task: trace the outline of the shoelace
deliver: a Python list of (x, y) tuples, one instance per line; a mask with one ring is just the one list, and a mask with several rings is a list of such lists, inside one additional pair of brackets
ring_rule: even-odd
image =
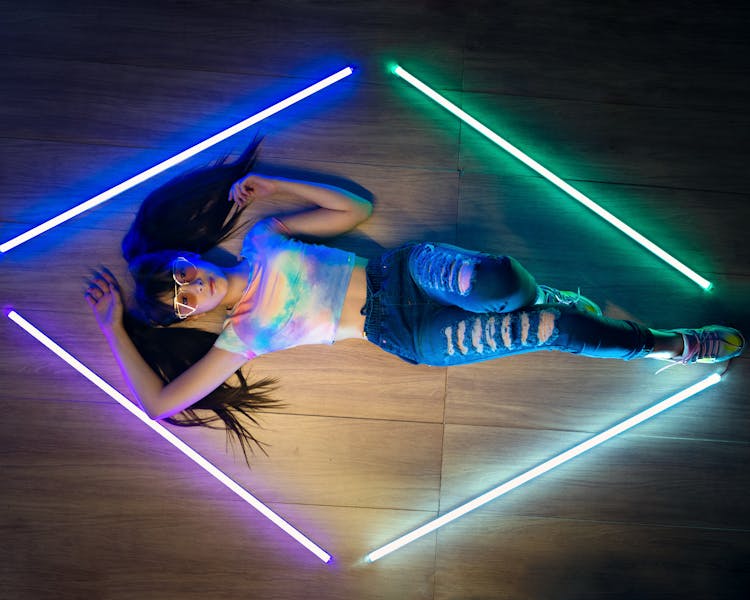
[(582, 296), (580, 290), (580, 286), (577, 290), (575, 297), (569, 298), (563, 297), (562, 291), (546, 286), (539, 286), (543, 291), (545, 295), (545, 300), (553, 299), (556, 303), (566, 305), (576, 305), (581, 300)]
[(721, 347), (722, 339), (718, 333), (713, 331), (708, 331), (700, 332), (693, 330), (689, 330), (691, 335), (685, 336), (693, 343), (688, 345), (688, 350), (684, 354), (680, 362), (684, 364), (688, 364), (707, 357), (718, 357)]
[(715, 332), (699, 332), (695, 330), (686, 330), (687, 334), (682, 334), (685, 346), (685, 350), (681, 356), (669, 359), (671, 363), (659, 369), (654, 374), (658, 374), (677, 365), (686, 365), (708, 356), (714, 356), (718, 355), (721, 340)]
[(688, 338), (688, 336), (683, 334), (683, 339), (687, 352), (683, 351), (682, 355), (678, 357), (670, 358), (668, 364), (658, 369), (654, 374), (657, 375), (664, 371), (681, 364), (686, 365), (698, 350), (697, 347), (700, 344), (696, 344), (691, 348)]

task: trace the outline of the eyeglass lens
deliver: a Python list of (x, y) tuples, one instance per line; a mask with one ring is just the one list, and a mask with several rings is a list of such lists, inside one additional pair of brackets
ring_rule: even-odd
[(179, 258), (174, 262), (173, 269), (173, 274), (176, 282), (180, 284), (186, 284), (192, 282), (197, 276), (197, 268), (191, 263), (185, 259)]
[(189, 290), (180, 286), (189, 284), (197, 278), (197, 268), (189, 261), (179, 256), (172, 265), (173, 277), (176, 283), (175, 288), (175, 308), (177, 315), (183, 318), (190, 316), (197, 306), (197, 298), (196, 294)]
[(183, 290), (178, 288), (176, 296), (176, 303), (175, 305), (177, 313), (180, 317), (186, 317), (193, 313), (197, 305), (197, 296), (192, 292)]

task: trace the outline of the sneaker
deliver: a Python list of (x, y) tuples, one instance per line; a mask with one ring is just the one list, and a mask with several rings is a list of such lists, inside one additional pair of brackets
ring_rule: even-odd
[(580, 294), (580, 290), (577, 292), (563, 291), (544, 285), (538, 285), (538, 295), (535, 304), (559, 304), (572, 306), (580, 312), (588, 312), (600, 316), (603, 314), (601, 308), (591, 300)]
[(670, 359), (674, 362), (684, 364), (697, 363), (715, 363), (725, 361), (738, 356), (744, 349), (745, 341), (740, 331), (729, 327), (715, 325), (711, 325), (696, 329), (676, 329), (671, 331), (682, 334), (684, 342), (684, 350), (681, 356)]

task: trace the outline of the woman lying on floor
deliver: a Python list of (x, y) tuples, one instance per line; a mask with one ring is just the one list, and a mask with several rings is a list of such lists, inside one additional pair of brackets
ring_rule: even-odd
[[(299, 241), (298, 237), (331, 237), (349, 231), (369, 217), (373, 206), (361, 197), (335, 187), (251, 174), (258, 146), (254, 142), (236, 162), (190, 172), (160, 187), (147, 197), (123, 243), (123, 252), (136, 283), (137, 316), (124, 313), (118, 282), (106, 268), (93, 276), (84, 294), (137, 402), (149, 416), (181, 425), (214, 425), (219, 421), (237, 435), (247, 459), (246, 444), (259, 443), (242, 422), (240, 414), (255, 422), (253, 413), (277, 404), (269, 395), (273, 381), (248, 382), (240, 370), (245, 363), (262, 354), (305, 344), (329, 344), (352, 337), (371, 343), (411, 363), (441, 366), (460, 365), (523, 353), (555, 350), (599, 358), (651, 358), (682, 363), (725, 361), (742, 353), (745, 341), (740, 331), (717, 324), (696, 329), (656, 330), (634, 322), (606, 318), (595, 303), (580, 295), (539, 284), (515, 259), (434, 243), (411, 243), (369, 260), (345, 251)], [(302, 212), (263, 219), (248, 231), (236, 262), (227, 268), (205, 260), (202, 256), (234, 233), (240, 215), (249, 202), (280, 197), (301, 199), (315, 207)], [(184, 320), (194, 320), (218, 307), (227, 309), (223, 329), (218, 336), (196, 328), (167, 328)], [(209, 409), (214, 415), (197, 414), (196, 409)]]

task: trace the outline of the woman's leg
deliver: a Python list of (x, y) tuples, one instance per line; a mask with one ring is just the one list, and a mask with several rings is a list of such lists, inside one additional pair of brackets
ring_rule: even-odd
[(651, 330), (634, 322), (617, 320), (582, 312), (568, 306), (538, 305), (507, 313), (474, 313), (454, 307), (441, 307), (424, 316), (415, 332), (418, 362), (439, 366), (466, 364), (529, 352), (554, 350), (600, 358), (614, 358), (626, 360), (648, 356), (654, 352), (655, 339)]
[[(417, 244), (402, 247), (370, 261), (368, 265), (368, 301), (363, 313), (367, 315), (365, 327), (368, 340), (410, 362), (444, 366), (482, 361), (531, 351), (556, 350), (603, 358), (629, 359), (647, 357), (693, 362), (717, 362), (738, 355), (744, 346), (742, 335), (735, 329), (719, 326), (709, 326), (701, 329), (664, 331), (652, 330), (635, 322), (610, 319), (572, 305), (550, 304), (534, 305), (536, 285), (532, 276), (513, 260), (474, 253), (447, 245)], [(500, 310), (476, 309), (489, 304)]]

